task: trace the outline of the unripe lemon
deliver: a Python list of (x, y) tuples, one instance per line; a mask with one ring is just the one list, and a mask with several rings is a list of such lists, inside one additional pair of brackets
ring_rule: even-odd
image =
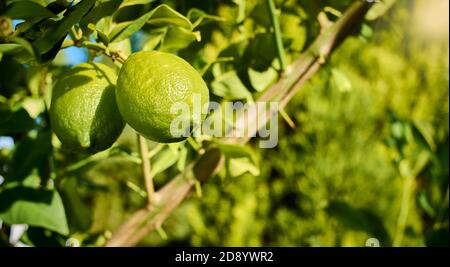
[(106, 65), (99, 63), (83, 63), (74, 67), (64, 75), (56, 84), (53, 91), (52, 100), (49, 114), (52, 128), (55, 133), (65, 148), (76, 151), (83, 152), (96, 152), (104, 150), (110, 147), (117, 139), (121, 133), (125, 124), (119, 112), (116, 101), (115, 94), (115, 88), (117, 77), (116, 72)]
[[(125, 121), (135, 130), (147, 138), (156, 142), (167, 143), (180, 141), (186, 138), (182, 136), (174, 136), (171, 131), (171, 123), (178, 118), (182, 117), (189, 127), (186, 131), (188, 133), (196, 123), (193, 119), (194, 113), (194, 105), (200, 105), (199, 109), (203, 111), (198, 123), (204, 118), (205, 103), (209, 103), (209, 91), (201, 76), (188, 62), (177, 56), (168, 53), (153, 51), (142, 51), (133, 54), (126, 60), (120, 71), (117, 83), (117, 92), (116, 96), (119, 109)], [(173, 107), (183, 102), (189, 109), (187, 116), (183, 116), (179, 113), (173, 111)], [(195, 95), (199, 101), (195, 101)]]

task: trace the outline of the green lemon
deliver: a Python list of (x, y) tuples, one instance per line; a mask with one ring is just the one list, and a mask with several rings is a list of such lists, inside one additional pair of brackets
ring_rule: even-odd
[(117, 139), (121, 133), (125, 124), (119, 112), (116, 101), (115, 94), (115, 86), (117, 78), (116, 72), (106, 65), (99, 63), (84, 63), (74, 67), (64, 75), (56, 84), (53, 91), (52, 100), (49, 114), (52, 127), (55, 133), (65, 148), (76, 151), (85, 152), (96, 152), (104, 150), (110, 147)]
[[(204, 119), (206, 105), (209, 101), (209, 91), (200, 74), (188, 63), (180, 57), (168, 53), (153, 51), (142, 51), (133, 54), (126, 60), (120, 71), (117, 83), (117, 92), (116, 96), (119, 109), (125, 121), (138, 132), (147, 138), (154, 141), (164, 143), (176, 142), (185, 139), (192, 129)], [(174, 135), (170, 125), (181, 125), (180, 130), (184, 135)], [(180, 103), (187, 107), (188, 113), (176, 108)], [(181, 124), (171, 124), (175, 121)], [(201, 114), (195, 112), (200, 110)]]

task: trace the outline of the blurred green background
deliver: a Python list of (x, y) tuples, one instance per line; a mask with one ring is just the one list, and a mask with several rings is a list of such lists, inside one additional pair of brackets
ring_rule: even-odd
[[(364, 24), (361, 34), (347, 39), (322, 69), (295, 97), (286, 110), (295, 124), (294, 129), (279, 116), (279, 145), (273, 149), (260, 149), (256, 140), (250, 142), (261, 170), (234, 176), (225, 168), (202, 187), (202, 198), (195, 194), (178, 208), (163, 225), (164, 230), (150, 234), (139, 245), (153, 246), (364, 246), (369, 238), (377, 238), (382, 246), (448, 246), (449, 160), (449, 30), (448, 0), (399, 0), (382, 17)], [(101, 154), (71, 171), (60, 173), (59, 191), (63, 200), (71, 234), (85, 246), (100, 246), (126, 218), (146, 202), (141, 191), (143, 186), (138, 165), (118, 155), (105, 160)], [(289, 60), (293, 60), (319, 32), (313, 1), (283, 1), (282, 30), (291, 40), (287, 47)], [(205, 66), (191, 55), (200, 46), (203, 59), (213, 58), (227, 46), (239, 40), (233, 27), (247, 27), (241, 33), (262, 19), (248, 3), (249, 20), (233, 23), (227, 21), (205, 26), (202, 32), (202, 44), (183, 48), (177, 53), (199, 68)], [(38, 227), (29, 227), (21, 242), (31, 245), (64, 245), (65, 237)], [(207, 13), (239, 18), (239, 5), (225, 1), (202, 5), (196, 0), (189, 4), (201, 8)], [(78, 49), (57, 55), (54, 66), (70, 65), (83, 57), (84, 50)], [(131, 129), (127, 128), (117, 143), (131, 150), (135, 150), (135, 137)], [(178, 171), (176, 163), (154, 177), (158, 188)], [(81, 156), (59, 152), (55, 155), (56, 165), (70, 166), (68, 161)], [(332, 6), (335, 10), (344, 10), (350, 1), (319, 1), (321, 6)], [(141, 33), (132, 37), (132, 49), (142, 49), (146, 35)], [(171, 158), (170, 149), (166, 148), (152, 162), (166, 162)], [(164, 1), (183, 13), (188, 1)], [(5, 59), (0, 63), (2, 87), (6, 76)], [(11, 149), (4, 145), (1, 156), (6, 159)], [(150, 147), (159, 147), (150, 142)]]

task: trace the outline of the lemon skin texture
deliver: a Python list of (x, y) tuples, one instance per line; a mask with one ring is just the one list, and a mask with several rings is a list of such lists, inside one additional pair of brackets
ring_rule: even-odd
[(61, 142), (64, 148), (74, 151), (79, 152), (95, 153), (109, 148), (117, 139), (121, 133), (125, 125), (117, 106), (115, 94), (116, 87), (117, 75), (115, 71), (106, 65), (99, 63), (83, 63), (74, 67), (60, 78), (54, 87), (49, 115), (52, 128), (55, 133)]
[(185, 125), (190, 125), (190, 129), (186, 129), (187, 134), (192, 129), (193, 125), (192, 121), (194, 104), (194, 94), (200, 95), (200, 101), (196, 105), (202, 104), (200, 108), (202, 111), (200, 122), (204, 119), (206, 103), (209, 103), (209, 91), (205, 83), (200, 75), (190, 64), (180, 57), (168, 53), (156, 51), (142, 51), (133, 54), (126, 60), (120, 71), (117, 83), (117, 89), (116, 96), (119, 109), (125, 121), (134, 129), (148, 139), (156, 142), (165, 143), (170, 143), (184, 140), (187, 137), (182, 137), (173, 136), (170, 131), (170, 127), (173, 120), (181, 114), (179, 113), (172, 114), (171, 107), (176, 103), (185, 103), (189, 106), (190, 114), (186, 116), (181, 120), (186, 121)]

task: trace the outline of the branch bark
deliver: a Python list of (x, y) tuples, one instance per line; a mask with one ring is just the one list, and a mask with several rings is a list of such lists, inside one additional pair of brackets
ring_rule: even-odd
[[(174, 178), (156, 193), (157, 197), (153, 207), (145, 208), (137, 211), (116, 231), (105, 246), (134, 246), (144, 237), (159, 227), (164, 221), (190, 194), (194, 188), (196, 179), (202, 182), (207, 181), (224, 163), (223, 157), (218, 148), (212, 146), (199, 159), (192, 163), (181, 173)], [(294, 62), (287, 68), (285, 74), (257, 100), (261, 102), (278, 101), (280, 108), (285, 107), (302, 85), (310, 79), (320, 68), (325, 61), (332, 53), (362, 22), (365, 15), (372, 5), (374, 1), (355, 1), (336, 23), (322, 33), (308, 49)], [(243, 145), (248, 142), (251, 138), (235, 138), (230, 142)], [(270, 120), (273, 114), (267, 114), (266, 122)]]

